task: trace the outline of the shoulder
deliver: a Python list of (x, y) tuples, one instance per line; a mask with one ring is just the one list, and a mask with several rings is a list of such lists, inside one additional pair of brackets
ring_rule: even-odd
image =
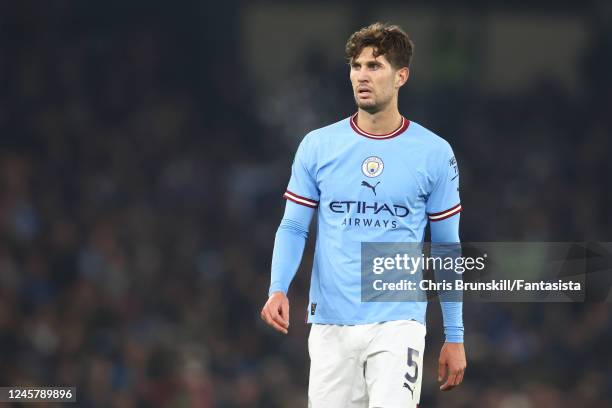
[(346, 133), (347, 130), (350, 130), (349, 117), (323, 127), (315, 129), (309, 132), (304, 138), (302, 143), (305, 143), (310, 145), (314, 145), (326, 142), (329, 138), (336, 137), (340, 134)]
[(447, 154), (448, 152), (452, 152), (452, 148), (449, 142), (437, 134), (416, 122), (412, 121), (411, 120), (410, 127), (414, 133), (423, 143), (426, 147), (434, 153)]
[(317, 161), (320, 156), (321, 152), (331, 150), (329, 149), (341, 142), (342, 137), (338, 137), (347, 133), (345, 128), (350, 127), (348, 118), (311, 131), (304, 136), (299, 145), (297, 155), (302, 158), (302, 160), (313, 163)]
[(432, 131), (415, 122), (411, 122), (410, 127), (414, 126), (413, 130), (415, 133), (414, 135), (422, 142), (423, 156), (425, 167), (429, 173), (433, 175), (438, 174), (445, 169), (456, 164), (456, 161), (453, 150), (449, 142)]

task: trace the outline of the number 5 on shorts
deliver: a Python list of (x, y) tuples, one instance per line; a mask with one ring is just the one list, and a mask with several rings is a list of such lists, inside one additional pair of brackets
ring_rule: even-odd
[[(419, 351), (409, 347), (407, 350), (407, 364), (409, 368), (414, 367), (414, 374), (410, 374), (410, 371), (406, 372), (405, 378), (408, 382), (413, 384), (417, 381), (418, 377), (419, 370), (417, 362), (417, 359), (419, 355)], [(404, 387), (408, 388), (412, 391), (413, 390), (408, 384), (404, 384)]]

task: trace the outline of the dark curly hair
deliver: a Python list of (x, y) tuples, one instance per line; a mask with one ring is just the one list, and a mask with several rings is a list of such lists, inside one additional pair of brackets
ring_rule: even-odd
[(412, 58), (414, 45), (407, 34), (398, 25), (390, 25), (386, 23), (376, 22), (352, 34), (347, 42), (345, 49), (346, 55), (350, 63), (361, 53), (364, 48), (370, 46), (374, 47), (374, 56), (384, 55), (393, 67), (397, 69), (405, 67), (409, 67)]

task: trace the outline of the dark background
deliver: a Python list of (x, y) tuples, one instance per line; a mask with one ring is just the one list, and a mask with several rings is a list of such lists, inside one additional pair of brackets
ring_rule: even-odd
[[(462, 175), (462, 241), (612, 241), (610, 164), (612, 119), (612, 8), (604, 2), (584, 1), (561, 7), (555, 2), (409, 2), (239, 2), (83, 1), (27, 1), (1, 2), (0, 8), (0, 385), (77, 386), (78, 406), (99, 407), (195, 406), (200, 407), (306, 407), (308, 326), (303, 323), (312, 251), (310, 246), (289, 294), (292, 305), (291, 333), (284, 338), (259, 322), (259, 311), (266, 299), (273, 238), (285, 204), (282, 198), (296, 145), (307, 131), (344, 118), (354, 111), (343, 50), (346, 39), (355, 30), (378, 19), (400, 24), (417, 44), (410, 80), (401, 94), (400, 112), (443, 136), (453, 145)], [(439, 393), (435, 379), (436, 361), (442, 341), (439, 305), (430, 305), (421, 407), (607, 407), (612, 405), (611, 303), (464, 305), (468, 367), (463, 385), (450, 393)]]

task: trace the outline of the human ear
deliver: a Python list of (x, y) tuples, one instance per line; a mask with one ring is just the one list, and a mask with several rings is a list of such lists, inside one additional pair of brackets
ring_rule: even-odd
[(404, 67), (396, 71), (396, 81), (395, 83), (397, 88), (399, 88), (404, 85), (407, 81), (409, 77), (409, 69), (408, 67)]

